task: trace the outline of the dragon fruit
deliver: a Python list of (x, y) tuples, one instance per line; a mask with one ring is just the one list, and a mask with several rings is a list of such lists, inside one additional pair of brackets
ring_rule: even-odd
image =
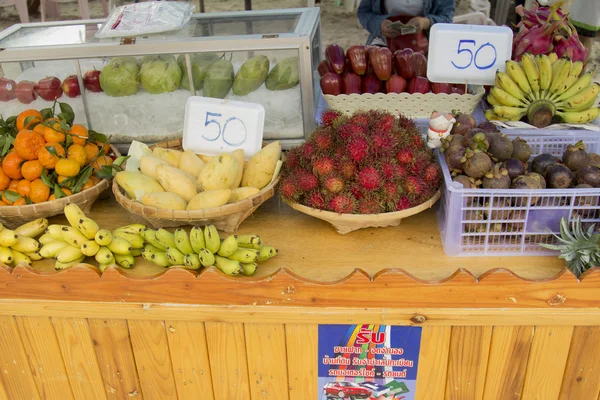
[(564, 2), (556, 2), (552, 7), (541, 7), (536, 1), (530, 10), (525, 9), (522, 4), (515, 8), (515, 12), (522, 18), (517, 27), (523, 27), (530, 29), (537, 26), (541, 26), (549, 20), (554, 21), (559, 20), (565, 16), (560, 8)]

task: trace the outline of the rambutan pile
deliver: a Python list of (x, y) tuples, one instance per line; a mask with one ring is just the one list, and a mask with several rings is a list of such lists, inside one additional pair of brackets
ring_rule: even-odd
[(412, 120), (405, 117), (378, 111), (359, 112), (348, 118), (336, 111), (327, 111), (322, 118), (322, 124), (304, 144), (288, 152), (281, 172), (280, 193), (285, 199), (314, 208), (345, 214), (374, 214), (398, 211), (417, 206), (431, 198), (438, 189), (441, 181), (441, 171), (433, 156)]

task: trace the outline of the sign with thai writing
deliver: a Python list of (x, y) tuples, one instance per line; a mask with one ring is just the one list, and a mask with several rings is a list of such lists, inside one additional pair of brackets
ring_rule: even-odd
[(380, 325), (319, 325), (318, 351), (319, 355), (318, 374), (319, 400), (342, 400), (355, 399), (378, 400), (415, 400), (417, 371), (421, 337), (421, 327), (415, 327)]

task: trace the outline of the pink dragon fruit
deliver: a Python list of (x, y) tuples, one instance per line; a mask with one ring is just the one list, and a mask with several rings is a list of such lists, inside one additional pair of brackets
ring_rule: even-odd
[(576, 30), (574, 28), (572, 33), (569, 37), (561, 36), (554, 36), (554, 50), (557, 54), (559, 58), (565, 56), (569, 57), (573, 61), (581, 61), (585, 63), (588, 59), (589, 51), (580, 41)]
[(523, 27), (530, 29), (534, 27), (543, 25), (548, 21), (554, 21), (562, 19), (564, 15), (560, 8), (563, 3), (562, 1), (555, 4), (551, 7), (541, 7), (536, 1), (530, 10), (525, 9), (521, 4), (515, 8), (515, 12), (522, 18), (521, 22), (516, 27)]
[(530, 29), (526, 28), (516, 36), (513, 45), (513, 60), (520, 61), (524, 53), (530, 53), (534, 55), (543, 54), (550, 54), (553, 50), (553, 32), (558, 28), (558, 21), (545, 26), (537, 26)]

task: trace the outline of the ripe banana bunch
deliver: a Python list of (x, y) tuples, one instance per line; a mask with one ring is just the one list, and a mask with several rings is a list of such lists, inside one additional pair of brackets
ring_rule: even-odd
[(147, 228), (141, 233), (146, 243), (142, 255), (146, 260), (162, 267), (174, 266), (197, 270), (201, 267), (215, 266), (224, 273), (228, 275), (242, 274), (248, 276), (253, 275), (257, 269), (259, 261), (264, 261), (275, 256), (278, 252), (274, 247), (263, 245), (259, 235), (231, 235), (222, 240), (221, 239), (215, 226), (210, 225), (203, 229), (197, 225), (188, 234), (182, 227), (172, 233), (164, 229), (153, 230)]
[(9, 266), (16, 266), (22, 264), (31, 265), (33, 260), (39, 260), (42, 258), (38, 252), (40, 248), (40, 243), (35, 238), (45, 231), (48, 226), (48, 220), (44, 218), (39, 218), (35, 220), (24, 224), (13, 230), (6, 228), (0, 223), (0, 263)]
[(584, 65), (581, 61), (573, 62), (567, 57), (558, 59), (554, 53), (548, 56), (525, 54), (520, 62), (510, 60), (506, 61), (506, 72), (497, 72), (494, 86), (490, 91), (487, 99), (493, 109), (486, 112), (487, 119), (492, 120), (519, 121), (526, 116), (529, 123), (539, 128), (547, 127), (552, 121), (553, 117), (558, 116), (564, 123), (575, 124), (584, 124), (592, 121), (600, 115), (600, 109), (595, 106), (597, 97), (600, 92), (600, 85), (592, 82), (593, 72), (582, 73)]
[(55, 269), (60, 270), (65, 269), (83, 261), (87, 257), (94, 257), (102, 272), (110, 265), (117, 264), (124, 268), (132, 268), (135, 264), (135, 256), (140, 255), (144, 246), (144, 240), (139, 234), (146, 226), (139, 224), (134, 224), (125, 226), (112, 231), (101, 229), (95, 221), (87, 217), (77, 205), (69, 204), (64, 208), (65, 215), (70, 225), (49, 225), (39, 240), (42, 246), (39, 252), (42, 258), (56, 258)]

